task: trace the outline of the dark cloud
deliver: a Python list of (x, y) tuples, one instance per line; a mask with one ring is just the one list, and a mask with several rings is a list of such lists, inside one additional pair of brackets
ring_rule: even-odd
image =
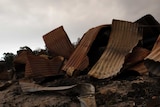
[(76, 41), (78, 37), (82, 37), (85, 32), (89, 29), (96, 26), (103, 24), (110, 24), (112, 21), (112, 19), (119, 19), (123, 20), (134, 21), (146, 14), (150, 13), (160, 22), (159, 9), (160, 11), (160, 5), (159, 7), (160, 1), (158, 0), (31, 0), (33, 1), (25, 0), (1, 0), (0, 3), (0, 33), (1, 37), (0, 41), (1, 45), (0, 50), (0, 55), (4, 52), (16, 52), (19, 47), (27, 45), (33, 49), (39, 48), (44, 48), (44, 44), (42, 36), (48, 32), (62, 25), (63, 25), (68, 35), (72, 42)]

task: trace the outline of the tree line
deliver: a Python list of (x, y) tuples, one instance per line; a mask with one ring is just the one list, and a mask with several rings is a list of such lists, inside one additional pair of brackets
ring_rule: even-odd
[[(4, 62), (7, 68), (8, 69), (12, 69), (13, 68), (13, 64), (14, 58), (18, 55), (11, 52), (6, 52), (8, 53), (4, 53), (2, 58), (1, 61), (2, 62)], [(47, 51), (47, 49), (41, 49), (40, 48), (32, 51), (32, 49), (31, 48), (27, 46), (22, 46), (24, 47), (20, 47), (20, 48), (17, 52), (17, 53), (23, 50), (26, 50), (31, 52), (35, 55), (37, 55), (43, 50), (43, 51)]]
[[(7, 67), (7, 69), (12, 69), (13, 67), (13, 63), (14, 59), (17, 55), (18, 54), (14, 54), (11, 52), (6, 52), (8, 53), (4, 53), (1, 61), (0, 62), (5, 62), (5, 63)], [(24, 47), (20, 47), (18, 51), (17, 52), (17, 53), (23, 50), (26, 50), (31, 52), (35, 55), (37, 55), (43, 52), (43, 54), (49, 54), (48, 50), (45, 46), (45, 49), (41, 49), (41, 48), (34, 50), (33, 51), (30, 47), (26, 46), (22, 46)], [(77, 38), (77, 41), (72, 43), (73, 46), (76, 47), (78, 43), (79, 43), (81, 39), (79, 38)]]

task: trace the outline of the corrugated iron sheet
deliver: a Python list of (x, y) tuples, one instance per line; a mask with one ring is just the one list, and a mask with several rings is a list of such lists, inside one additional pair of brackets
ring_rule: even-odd
[(57, 28), (43, 36), (44, 41), (46, 45), (49, 50), (53, 55), (56, 54), (64, 57), (68, 59), (74, 50), (74, 47), (71, 43), (65, 31), (64, 30), (63, 26), (61, 26)]
[(144, 48), (140, 47), (137, 47), (133, 48), (132, 52), (127, 55), (125, 59), (125, 64), (124, 62), (125, 65), (123, 66), (128, 66), (133, 65), (139, 62), (144, 60), (145, 57), (149, 55), (150, 51)]
[(33, 82), (29, 82), (25, 80), (20, 80), (19, 83), (23, 92), (31, 92), (46, 91), (59, 91), (71, 89), (77, 86), (77, 84), (68, 86), (64, 86), (54, 87), (47, 87), (36, 84), (32, 81)]
[(22, 64), (26, 64), (27, 56), (28, 55), (32, 55), (32, 53), (30, 51), (24, 50), (22, 51), (15, 57), (14, 62), (15, 63)]
[[(89, 59), (86, 55), (86, 58), (85, 56), (82, 62), (78, 68), (77, 69), (81, 71), (83, 71), (85, 67), (86, 69), (89, 64)], [(88, 64), (87, 65), (87, 63), (88, 63)]]
[(127, 70), (129, 70), (133, 71), (131, 70), (136, 71), (141, 75), (143, 75), (148, 74), (148, 70), (144, 64), (144, 60), (143, 62), (138, 63)]
[[(86, 60), (84, 60), (87, 55), (88, 52), (92, 44), (101, 28), (106, 27), (106, 25), (102, 25), (97, 27), (96, 27), (88, 30), (84, 35), (78, 45), (73, 53), (65, 65), (64, 64), (63, 70), (67, 72), (68, 75), (72, 76), (73, 72), (76, 70), (78, 70), (85, 69), (89, 62)], [(83, 68), (82, 66), (83, 64)]]
[(132, 49), (138, 42), (141, 38), (141, 34), (138, 31), (138, 24), (124, 21), (114, 20), (113, 19), (112, 25), (112, 29), (111, 34), (109, 40), (109, 42), (106, 48), (106, 49), (100, 58), (97, 62), (88, 73), (89, 75), (99, 79), (103, 79), (106, 78), (111, 77), (117, 74), (120, 70), (121, 69), (124, 62), (125, 57)]
[(42, 57), (32, 55), (28, 55), (27, 57), (27, 61), (25, 69), (25, 77), (33, 77), (35, 78), (42, 77), (53, 76), (61, 74), (59, 73), (60, 69), (62, 66), (64, 58), (62, 57), (54, 57), (54, 58), (50, 60)]
[(149, 72), (154, 75), (159, 76), (160, 76), (160, 36), (159, 36), (153, 47), (152, 51), (151, 52), (145, 59), (145, 64)]
[(152, 48), (154, 45), (154, 44), (156, 41), (160, 33), (160, 26), (159, 28), (160, 24), (159, 23), (152, 15), (148, 14), (149, 15), (146, 15), (136, 21), (136, 23), (139, 23), (139, 27), (142, 27), (143, 29), (143, 35), (142, 46), (147, 49), (152, 50)]
[(152, 51), (151, 52), (145, 59), (149, 59), (160, 62), (160, 36), (159, 36), (153, 47)]
[(123, 65), (123, 68), (127, 70), (131, 70), (136, 71), (140, 74), (144, 74), (148, 72), (148, 71), (144, 64), (144, 59), (150, 52), (150, 51), (144, 48), (140, 47), (135, 47), (132, 51), (132, 53), (130, 53), (126, 56), (125, 61)]

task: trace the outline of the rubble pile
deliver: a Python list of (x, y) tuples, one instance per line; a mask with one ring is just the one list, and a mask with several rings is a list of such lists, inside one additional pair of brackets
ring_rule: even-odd
[[(19, 101), (23, 93), (29, 93), (35, 97), (37, 93), (41, 92), (51, 93), (55, 97), (51, 99), (56, 101), (52, 105), (50, 100), (44, 100), (43, 105), (32, 102), (35, 105), (28, 105), (34, 107), (39, 106), (43, 107), (54, 106), (58, 106), (71, 107), (75, 106), (82, 107), (116, 107), (117, 105), (122, 106), (129, 106), (136, 107), (137, 105), (141, 105), (149, 107), (153, 107), (152, 101), (159, 105), (158, 101), (160, 100), (160, 87), (158, 82), (160, 74), (160, 35), (160, 25), (152, 15), (146, 15), (134, 22), (130, 22), (122, 20), (113, 19), (111, 24), (102, 25), (89, 29), (83, 36), (77, 45), (74, 47), (70, 41), (67, 34), (62, 26), (59, 27), (48, 33), (43, 36), (44, 43), (46, 44), (47, 50), (39, 55), (36, 55), (32, 52), (28, 50), (23, 50), (17, 54), (14, 60), (14, 73), (6, 70), (5, 66), (1, 66), (0, 79), (11, 80), (1, 85), (1, 90), (7, 93), (11, 93), (7, 91), (8, 87), (13, 87), (12, 84), (16, 84), (20, 90), (16, 91), (20, 97), (16, 96)], [(63, 96), (67, 97), (62, 105), (55, 105), (62, 101), (56, 99), (57, 96)], [(148, 84), (155, 87), (156, 92), (152, 92), (152, 90), (148, 88)], [(41, 93), (39, 97), (47, 97)], [(2, 105), (6, 105), (7, 101), (3, 101)], [(20, 100), (25, 103), (20, 106), (24, 106), (27, 102)], [(131, 80), (130, 76), (136, 76)], [(57, 91), (58, 95), (53, 93)], [(136, 93), (140, 93), (138, 97)], [(44, 105), (49, 102), (50, 104)]]

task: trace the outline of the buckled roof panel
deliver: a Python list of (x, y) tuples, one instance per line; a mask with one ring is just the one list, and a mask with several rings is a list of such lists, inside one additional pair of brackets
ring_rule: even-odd
[(151, 52), (145, 59), (145, 64), (149, 72), (154, 75), (159, 76), (160, 76), (160, 36), (159, 36), (155, 43)]
[(88, 74), (91, 76), (96, 77), (94, 78), (102, 79), (111, 77), (115, 75), (119, 72), (123, 65), (125, 57), (135, 46), (142, 37), (141, 34), (138, 29), (138, 24), (125, 21), (115, 20), (113, 20), (111, 28), (111, 34), (109, 39), (108, 44), (105, 50), (100, 58), (97, 62), (91, 69)]
[(65, 31), (64, 30), (63, 26), (61, 26), (55, 29), (43, 36), (44, 41), (46, 45), (49, 50), (53, 55), (57, 54), (58, 56), (62, 56), (68, 59), (74, 50), (74, 47), (70, 41)]
[[(71, 56), (65, 65), (64, 64), (63, 70), (67, 72), (68, 75), (72, 76), (72, 75), (75, 70), (81, 70), (82, 68), (82, 64), (83, 62), (83, 66), (86, 67), (85, 64), (86, 63), (87, 66), (89, 62), (87, 62), (87, 59), (84, 63), (84, 60), (86, 57), (92, 45), (92, 44), (96, 38), (99, 32), (102, 28), (107, 27), (107, 25), (102, 25), (97, 27), (96, 27), (88, 30), (83, 36), (75, 50), (72, 54)], [(85, 69), (84, 67), (83, 69)]]
[(27, 61), (25, 69), (25, 77), (32, 77), (37, 78), (41, 77), (54, 76), (61, 74), (59, 73), (63, 63), (64, 58), (62, 57), (57, 56), (50, 60), (39, 56), (29, 55), (27, 57)]

